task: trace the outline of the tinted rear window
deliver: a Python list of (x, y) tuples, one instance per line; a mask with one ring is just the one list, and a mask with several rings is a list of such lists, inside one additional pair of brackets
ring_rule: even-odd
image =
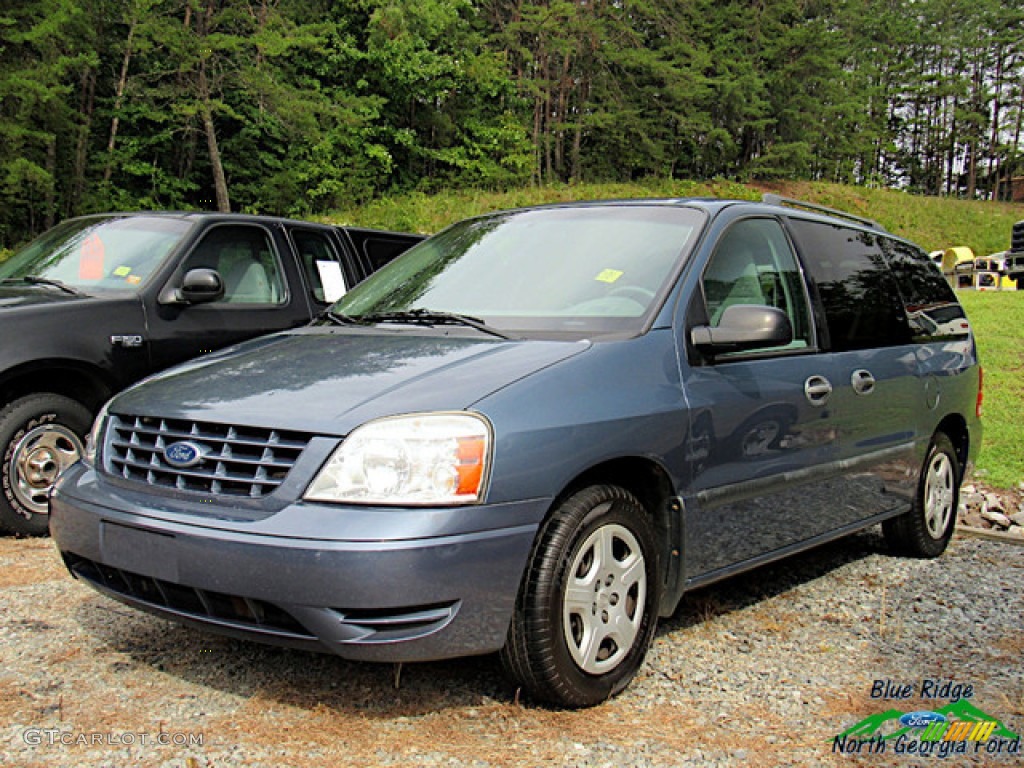
[(896, 281), (881, 248), (880, 238), (873, 233), (831, 224), (793, 218), (788, 223), (805, 263), (808, 272), (814, 281), (824, 310), (831, 350), (838, 351), (856, 350), (905, 344), (911, 340), (910, 329)]
[(967, 335), (970, 329), (966, 316), (952, 288), (936, 266), (930, 262), (925, 252), (909, 244), (887, 238), (880, 238), (880, 243), (898, 282), (898, 286), (906, 306), (907, 316), (916, 341)]

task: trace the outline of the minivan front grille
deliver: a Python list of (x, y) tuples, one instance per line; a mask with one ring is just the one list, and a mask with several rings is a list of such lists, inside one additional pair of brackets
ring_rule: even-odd
[(62, 555), (66, 565), (72, 574), (93, 584), (100, 589), (157, 609), (165, 609), (186, 618), (259, 631), (265, 634), (301, 639), (314, 639), (313, 635), (290, 614), (279, 606), (260, 600), (189, 587), (122, 570), (66, 552)]
[[(309, 441), (309, 436), (301, 433), (154, 417), (111, 415), (105, 465), (110, 473), (130, 481), (202, 494), (260, 498), (272, 492), (281, 484)], [(178, 460), (172, 464), (168, 459), (169, 447), (173, 458), (178, 449)]]

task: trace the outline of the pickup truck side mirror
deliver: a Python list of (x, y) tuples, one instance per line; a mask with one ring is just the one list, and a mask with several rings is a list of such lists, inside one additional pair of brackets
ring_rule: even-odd
[(793, 341), (793, 331), (788, 317), (782, 310), (762, 305), (738, 304), (727, 307), (723, 312), (718, 325), (714, 327), (706, 325), (694, 327), (691, 331), (691, 341), (699, 350), (713, 354), (788, 345)]
[(183, 279), (181, 288), (165, 290), (159, 299), (162, 304), (199, 304), (213, 302), (223, 297), (225, 289), (223, 280), (217, 271), (209, 268), (195, 268), (186, 273)]

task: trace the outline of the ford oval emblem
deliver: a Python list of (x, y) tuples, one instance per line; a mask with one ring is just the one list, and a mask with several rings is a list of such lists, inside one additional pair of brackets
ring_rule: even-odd
[(906, 726), (914, 728), (922, 728), (926, 727), (933, 722), (946, 722), (947, 718), (943, 715), (939, 713), (931, 711), (916, 711), (904, 714), (900, 718), (900, 723)]
[(163, 456), (166, 462), (172, 467), (181, 469), (190, 468), (202, 462), (204, 458), (204, 448), (196, 443), (189, 441), (179, 441), (171, 444), (164, 449)]

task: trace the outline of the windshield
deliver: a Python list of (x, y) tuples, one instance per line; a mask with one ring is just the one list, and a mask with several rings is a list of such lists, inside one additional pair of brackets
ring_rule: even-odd
[(581, 334), (639, 332), (668, 289), (667, 284), (681, 258), (687, 253), (704, 218), (698, 210), (677, 205), (622, 204), (538, 209), (508, 212), (464, 221), (423, 242), (354, 288), (331, 309), (354, 320), (414, 310), (468, 315), (504, 332), (528, 335), (532, 333)]
[(130, 217), (93, 217), (69, 220), (48, 231), (0, 264), (0, 280), (14, 280), (36, 278), (88, 291), (121, 290), (135, 291), (154, 270), (191, 227), (190, 223), (181, 219), (158, 217), (134, 216)]

